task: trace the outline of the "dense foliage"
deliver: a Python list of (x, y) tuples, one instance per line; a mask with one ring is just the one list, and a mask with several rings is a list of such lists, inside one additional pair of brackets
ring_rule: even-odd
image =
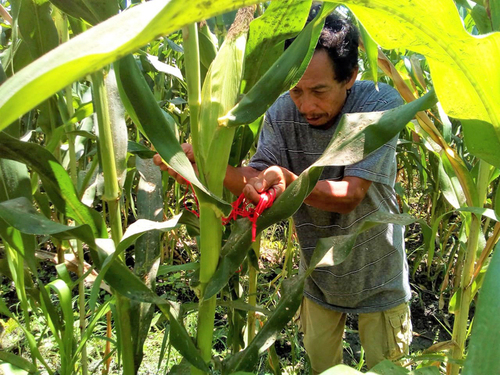
[[(439, 308), (453, 315), (452, 341), (435, 343), (428, 353), (411, 353), (416, 374), (492, 374), (500, 371), (496, 356), (500, 335), (491, 334), (498, 329), (500, 258), (494, 255), (500, 233), (499, 179), (500, 171), (500, 69), (500, 5), (493, 1), (438, 0), (431, 5), (409, 0), (374, 0), (326, 2), (317, 17), (304, 28), (311, 1), (278, 0), (264, 3), (243, 0), (187, 1), (2, 0), (0, 32), (0, 270), (2, 277), (0, 369), (7, 373), (85, 374), (98, 371), (129, 374), (159, 371), (227, 374), (260, 371), (283, 372), (275, 340), (283, 334), (293, 343), (287, 371), (301, 372), (297, 333), (290, 323), (300, 303), (304, 281), (316, 263), (300, 276), (293, 267), (293, 227), (282, 223), (297, 210), (318, 179), (324, 166), (354, 163), (398, 134), (398, 191), (403, 214), (390, 216), (372, 215), (360, 224), (357, 234), (383, 221), (407, 224), (407, 246), (416, 291), (425, 287), (439, 296)], [(308, 66), (325, 16), (336, 8), (360, 24), (363, 48), (360, 77), (395, 86), (408, 104), (384, 113), (375, 113), (352, 135), (332, 142), (322, 157), (302, 174), (257, 221), (257, 233), (264, 233), (263, 240), (252, 243), (252, 227), (245, 219), (224, 228), (220, 218), (229, 214), (234, 197), (223, 189), (225, 166), (243, 164), (254, 149), (264, 112), (280, 94), (294, 85)], [(197, 200), (189, 198), (188, 191), (153, 165), (151, 159), (156, 152), (192, 185)], [(274, 245), (282, 250), (275, 266), (282, 268), (268, 276), (259, 259)], [(345, 259), (355, 240), (355, 235), (334, 246), (336, 262)], [(156, 370), (144, 369), (153, 342), (159, 346)], [(182, 150), (181, 142), (193, 143), (198, 175)], [(379, 373), (409, 373), (386, 361), (377, 366)], [(315, 260), (333, 247), (334, 239), (326, 239), (316, 248)], [(354, 114), (344, 117), (338, 130), (360, 123), (360, 115)], [(328, 374), (359, 373), (340, 365)], [(171, 369), (171, 347), (183, 361)], [(283, 53), (283, 40), (296, 36), (295, 42)], [(260, 363), (267, 352), (267, 371)], [(49, 357), (45, 345), (56, 347)], [(273, 242), (273, 231), (284, 232)], [(199, 206), (199, 218), (190, 211)]]

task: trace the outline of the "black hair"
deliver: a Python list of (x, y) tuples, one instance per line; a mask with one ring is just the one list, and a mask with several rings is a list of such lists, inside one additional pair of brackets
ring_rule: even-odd
[[(342, 17), (335, 13), (333, 13), (326, 17), (324, 26), (317, 43), (316, 47), (316, 51), (323, 49), (327, 52), (332, 61), (335, 75), (335, 79), (339, 82), (346, 82), (351, 78), (358, 66), (358, 48), (359, 32), (357, 28), (349, 19)], [(306, 24), (313, 20), (320, 9), (320, 5), (313, 5)], [(295, 38), (285, 40), (285, 50), (289, 47)]]

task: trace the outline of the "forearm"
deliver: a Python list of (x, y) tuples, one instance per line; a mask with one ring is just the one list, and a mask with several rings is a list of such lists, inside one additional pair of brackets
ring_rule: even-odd
[(251, 167), (236, 167), (228, 166), (227, 168), (226, 175), (224, 181), (224, 186), (229, 190), (236, 196), (238, 196), (242, 193), (243, 189), (250, 179), (259, 175), (260, 171), (257, 170)]
[(347, 178), (341, 181), (330, 181), (326, 180), (318, 182), (310, 195), (303, 201), (308, 205), (318, 208), (322, 210), (344, 214), (351, 212), (361, 201), (364, 197), (369, 186), (370, 182), (364, 180), (360, 183), (357, 181), (352, 181), (352, 179)]

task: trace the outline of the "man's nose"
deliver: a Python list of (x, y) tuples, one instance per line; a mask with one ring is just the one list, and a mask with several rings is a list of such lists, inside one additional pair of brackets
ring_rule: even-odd
[(315, 108), (316, 110), (316, 105), (314, 100), (308, 95), (304, 95), (300, 103), (300, 106), (299, 111), (302, 113), (309, 113), (314, 112)]

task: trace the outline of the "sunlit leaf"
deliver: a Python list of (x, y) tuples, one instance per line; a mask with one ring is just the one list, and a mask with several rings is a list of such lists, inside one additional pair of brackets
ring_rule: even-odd
[(89, 74), (138, 49), (157, 37), (173, 32), (188, 24), (205, 19), (224, 12), (257, 2), (244, 0), (220, 0), (216, 2), (200, 0), (170, 0), (159, 0), (143, 3), (105, 21), (74, 38), (48, 53), (6, 81), (0, 88), (0, 131), (19, 117), (52, 95), (73, 82)]
[(101, 217), (97, 212), (86, 206), (79, 200), (72, 182), (66, 171), (50, 152), (36, 144), (22, 142), (6, 135), (5, 133), (0, 133), (0, 153), (3, 158), (17, 161), (25, 164), (37, 172), (41, 179), (45, 189), (53, 203), (59, 210), (75, 220), (79, 223), (84, 223), (90, 226), (95, 236), (100, 237), (107, 237), (107, 232)]
[(497, 244), (482, 287), (480, 293), (474, 320), (474, 324), (471, 337), (468, 348), (468, 354), (464, 366), (463, 375), (484, 374), (494, 374), (500, 372), (500, 363), (498, 360), (498, 348), (500, 345), (500, 339), (499, 330), (500, 324), (498, 311), (500, 311), (500, 300), (498, 299), (500, 280), (500, 244)]
[(341, 1), (352, 10), (379, 45), (386, 49), (405, 48), (425, 55), (429, 65), (437, 95), (444, 109), (449, 116), (469, 121), (463, 123), (466, 143), (469, 151), (473, 154), (496, 166), (500, 166), (500, 155), (496, 150), (500, 149), (500, 89), (500, 70), (497, 66), (500, 59), (500, 32), (479, 36), (472, 36), (466, 32), (454, 2), (449, 0), (434, 1), (431, 6), (424, 2), (417, 2), (409, 0), (363, 0), (361, 1)]

